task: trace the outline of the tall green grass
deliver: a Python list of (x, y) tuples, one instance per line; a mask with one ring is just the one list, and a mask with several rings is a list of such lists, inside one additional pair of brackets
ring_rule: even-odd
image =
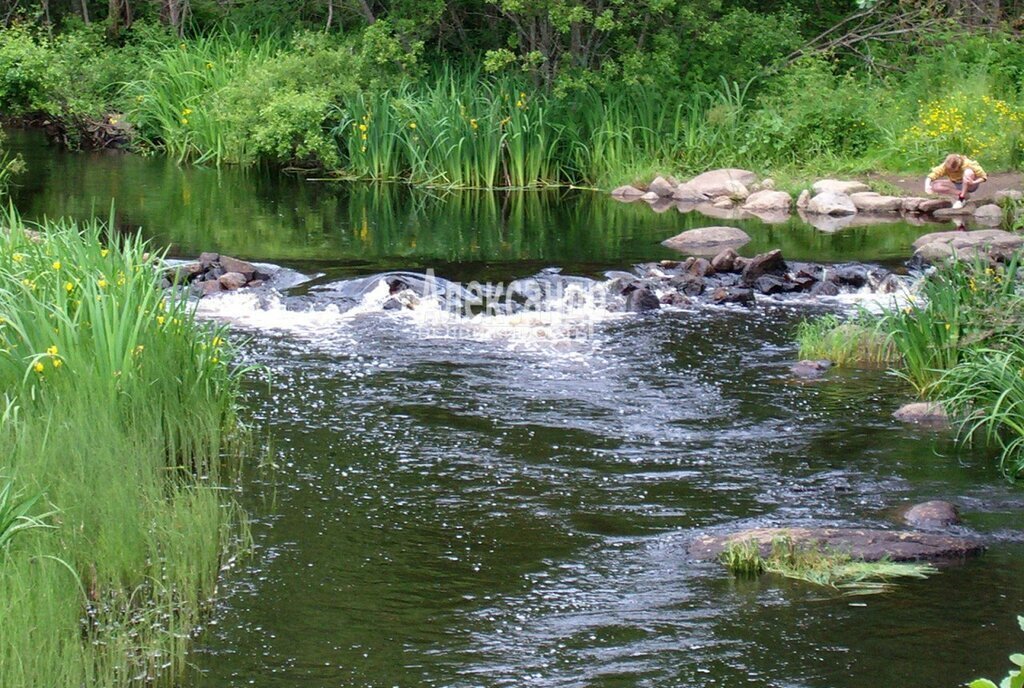
[(47, 222), (35, 235), (10, 211), (0, 239), (0, 383), (6, 391), (6, 411), (0, 421), (0, 473), (13, 483), (8, 494), (40, 495), (16, 516), (41, 527), (20, 530), (0, 559), (0, 686), (121, 686), (171, 682), (183, 667), (185, 650), (215, 591), (219, 569), (245, 539), (239, 512), (224, 489), (232, 478), (223, 461), (246, 446), (236, 407), (239, 379), (223, 331), (197, 322), (188, 303), (160, 290), (154, 260), (140, 239), (109, 234), (101, 223)]

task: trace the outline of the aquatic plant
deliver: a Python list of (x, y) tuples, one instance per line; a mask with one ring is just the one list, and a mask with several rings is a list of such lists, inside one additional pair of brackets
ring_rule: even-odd
[(742, 541), (730, 542), (722, 553), (721, 560), (731, 572), (738, 576), (748, 576), (770, 573), (819, 585), (839, 588), (851, 594), (865, 594), (885, 591), (891, 588), (893, 580), (899, 578), (924, 578), (936, 572), (935, 568), (928, 564), (895, 562), (884, 560), (869, 562), (855, 559), (845, 552), (831, 550), (825, 551), (816, 546), (799, 544), (787, 537), (773, 539), (768, 556), (762, 556), (758, 543), (753, 541)]
[[(1006, 677), (1002, 680), (998, 686), (993, 682), (987, 679), (977, 679), (968, 684), (968, 688), (1024, 688), (1024, 654), (1017, 653), (1010, 655), (1010, 661), (1017, 668), (1009, 670)], [(1021, 630), (1024, 631), (1024, 616), (1018, 616), (1017, 619)]]
[(214, 592), (219, 569), (247, 542), (239, 511), (225, 489), (233, 478), (226, 462), (246, 447), (246, 434), (237, 417), (239, 374), (223, 330), (196, 321), (192, 306), (160, 289), (157, 260), (138, 237), (117, 235), (100, 222), (50, 221), (32, 228), (9, 210), (1, 220), (9, 230), (0, 234), (0, 382), (7, 391), (6, 411), (0, 419), (0, 470), (17, 481), (18, 490), (6, 491), (7, 511), (23, 524), (41, 525), (40, 502), (12, 495), (44, 495), (53, 512), (42, 535), (28, 537), (24, 528), (5, 544), (9, 555), (0, 570), (0, 686), (119, 686), (172, 679), (183, 667), (185, 648)]
[(880, 328), (876, 319), (864, 312), (851, 318), (843, 319), (833, 313), (801, 321), (796, 327), (796, 337), (799, 347), (799, 354), (802, 359), (828, 359), (835, 365), (844, 367), (859, 366), (882, 366), (896, 362), (900, 359), (896, 347)]

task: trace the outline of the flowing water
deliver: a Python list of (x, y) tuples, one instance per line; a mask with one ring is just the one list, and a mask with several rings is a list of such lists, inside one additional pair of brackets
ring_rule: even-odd
[[(358, 686), (754, 686), (797, 687), (954, 686), (981, 675), (1004, 676), (1009, 653), (1024, 648), (1015, 615), (1024, 613), (1024, 544), (1019, 535), (1024, 492), (1002, 480), (983, 449), (957, 450), (950, 436), (900, 426), (889, 415), (909, 394), (900, 381), (879, 371), (836, 371), (817, 383), (792, 379), (792, 326), (821, 307), (765, 301), (752, 309), (691, 307), (640, 315), (611, 313), (584, 298), (600, 290), (603, 272), (672, 256), (658, 241), (707, 220), (673, 211), (662, 214), (581, 191), (486, 195), (413, 193), (401, 187), (321, 184), (234, 170), (180, 169), (166, 161), (115, 155), (65, 155), (19, 133), (11, 138), (30, 166), (13, 195), (28, 216), (107, 213), (114, 198), (118, 226), (138, 228), (180, 257), (211, 250), (287, 266), (313, 278), (279, 298), (237, 294), (204, 302), (203, 314), (233, 322), (246, 360), (269, 368), (273, 387), (252, 380), (245, 403), (268, 445), (273, 468), (250, 463), (241, 499), (251, 515), (256, 550), (241, 568), (226, 573), (214, 619), (198, 641), (188, 688)], [(775, 577), (736, 581), (717, 564), (689, 560), (685, 542), (696, 534), (755, 525), (891, 525), (898, 505), (934, 497), (960, 503), (968, 526), (991, 542), (985, 555), (879, 595), (855, 596)], [(415, 309), (387, 310), (382, 272), (431, 270), (446, 280), (496, 282), (530, 278), (564, 287), (557, 313), (457, 314), (425, 300)], [(775, 226), (741, 223), (754, 238), (744, 253), (779, 247), (792, 259), (899, 263), (922, 228), (899, 224), (825, 233), (794, 223)]]

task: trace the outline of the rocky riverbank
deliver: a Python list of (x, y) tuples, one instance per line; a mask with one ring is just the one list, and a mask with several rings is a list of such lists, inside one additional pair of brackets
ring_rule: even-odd
[(1015, 189), (999, 189), (981, 201), (970, 201), (961, 209), (952, 209), (952, 199), (886, 195), (873, 191), (869, 185), (860, 181), (824, 179), (801, 191), (795, 200), (789, 192), (776, 189), (774, 180), (759, 178), (753, 171), (728, 168), (706, 172), (685, 182), (671, 177), (658, 176), (645, 187), (623, 186), (615, 189), (611, 196), (623, 202), (647, 202), (656, 213), (674, 208), (681, 212), (698, 212), (712, 218), (733, 220), (756, 219), (770, 223), (789, 222), (794, 212), (804, 221), (823, 231), (833, 232), (851, 226), (901, 220), (919, 224), (961, 219), (992, 227), (1000, 225), (1004, 218), (1004, 210), (998, 203), (1003, 199), (1022, 200), (1022, 192)]

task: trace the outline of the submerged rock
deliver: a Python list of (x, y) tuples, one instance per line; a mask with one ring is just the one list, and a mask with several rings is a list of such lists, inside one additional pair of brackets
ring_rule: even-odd
[(962, 523), (958, 508), (950, 502), (941, 500), (932, 500), (911, 506), (903, 514), (903, 520), (912, 527), (928, 530), (944, 529)]
[(815, 378), (820, 377), (828, 370), (832, 367), (832, 362), (826, 359), (818, 360), (803, 360), (799, 361), (790, 368), (790, 372), (798, 377), (807, 378)]
[(933, 402), (914, 402), (903, 406), (893, 413), (893, 417), (904, 422), (935, 426), (947, 426), (949, 422), (948, 416), (945, 410), (940, 404)]
[(692, 556), (705, 559), (716, 559), (731, 543), (756, 542), (763, 556), (769, 556), (774, 541), (786, 539), (798, 546), (819, 549), (823, 552), (843, 552), (856, 559), (870, 562), (885, 559), (899, 562), (904, 561), (956, 559), (981, 553), (983, 545), (977, 540), (936, 533), (909, 531), (851, 528), (756, 528), (725, 535), (706, 535), (696, 538), (688, 549)]

